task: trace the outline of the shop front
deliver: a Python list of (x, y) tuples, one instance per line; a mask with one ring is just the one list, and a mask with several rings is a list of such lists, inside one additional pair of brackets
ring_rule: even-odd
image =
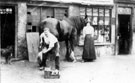
[[(115, 10), (113, 2), (113, 0), (99, 0), (93, 1), (95, 0), (90, 0), (89, 1), (89, 3), (86, 3), (85, 1), (88, 1), (88, 0), (85, 0), (84, 3), (80, 7), (80, 16), (84, 18), (85, 18), (86, 14), (87, 16), (91, 21), (92, 22), (92, 26), (94, 27), (94, 39), (96, 51), (97, 56), (108, 55), (113, 55), (115, 50), (114, 51), (115, 47), (115, 13), (114, 9)], [(83, 41), (81, 42), (80, 40), (80, 45), (83, 45)], [(82, 39), (84, 39), (83, 37)]]
[(135, 1), (134, 0), (130, 1), (122, 0), (124, 1), (118, 0), (116, 0), (115, 2), (116, 12), (117, 10), (116, 15), (116, 54), (120, 55), (121, 53), (122, 55), (125, 54), (123, 55), (133, 54), (135, 53), (134, 50), (135, 49), (134, 46), (135, 45), (134, 42), (135, 41), (134, 38), (135, 37), (134, 33), (135, 25), (134, 20), (135, 20), (134, 5)]

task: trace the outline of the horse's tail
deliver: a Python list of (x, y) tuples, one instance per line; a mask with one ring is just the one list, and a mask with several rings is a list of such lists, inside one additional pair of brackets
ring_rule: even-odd
[(59, 36), (58, 34), (58, 39), (60, 39), (60, 34), (61, 36), (63, 32), (62, 32), (60, 24), (60, 22), (59, 20), (56, 26), (56, 30), (57, 29)]
[(60, 29), (60, 23), (59, 20), (56, 26), (57, 29)]

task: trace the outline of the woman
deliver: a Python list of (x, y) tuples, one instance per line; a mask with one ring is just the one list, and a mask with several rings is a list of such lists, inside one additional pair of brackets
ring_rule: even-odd
[(84, 62), (91, 61), (95, 60), (96, 58), (95, 52), (94, 41), (94, 37), (93, 39), (94, 35), (94, 28), (91, 26), (89, 20), (87, 24), (83, 29), (83, 37), (85, 38), (84, 42), (83, 53), (82, 58)]

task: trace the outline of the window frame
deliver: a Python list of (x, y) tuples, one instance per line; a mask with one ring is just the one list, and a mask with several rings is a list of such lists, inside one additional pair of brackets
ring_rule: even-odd
[[(93, 14), (93, 11), (95, 11), (94, 9), (98, 9), (96, 11), (98, 11), (97, 13), (99, 15), (97, 16), (97, 27), (98, 27), (98, 32), (99, 32), (99, 27), (100, 27), (99, 22), (100, 19), (99, 18), (100, 18), (100, 12), (99, 11), (100, 11), (100, 9), (103, 9), (103, 13), (104, 13), (104, 15), (103, 15), (103, 28), (104, 28), (104, 35), (105, 33), (108, 34), (108, 33), (107, 33), (108, 31), (105, 32), (105, 30), (108, 30), (108, 28), (107, 27), (109, 27), (109, 35), (107, 35), (109, 39), (109, 41), (107, 42), (106, 41), (103, 41), (103, 42), (99, 42), (95, 40), (93, 41), (95, 42), (95, 45), (102, 45), (105, 44), (106, 45), (107, 44), (107, 45), (112, 43), (112, 40), (111, 40), (112, 39), (112, 26), (111, 26), (112, 24), (111, 23), (112, 23), (112, 8), (111, 7), (107, 7), (106, 6), (105, 7), (103, 6), (103, 7), (100, 7), (100, 6), (89, 6), (89, 7), (88, 6), (80, 6), (80, 15), (81, 17), (85, 18), (85, 15), (87, 15), (87, 16), (92, 18), (92, 22), (94, 18), (96, 18), (96, 16)], [(92, 15), (91, 16), (88, 14), (88, 10), (92, 10)], [(82, 16), (81, 12), (82, 13), (81, 7), (83, 10), (85, 10), (85, 11), (83, 11), (83, 12), (85, 15)], [(106, 16), (105, 13), (108, 11), (109, 13), (108, 14), (109, 16)], [(107, 21), (110, 23), (108, 25), (105, 25), (105, 22), (107, 23)], [(109, 19), (106, 18), (108, 17)], [(94, 28), (95, 31), (95, 28)], [(106, 37), (103, 37), (106, 38)], [(106, 20), (108, 20), (106, 21)], [(92, 25), (94, 27), (94, 26)], [(99, 34), (98, 35), (99, 36)], [(94, 17), (95, 16), (95, 17)], [(84, 39), (84, 38), (83, 38)], [(107, 39), (106, 40), (107, 40)]]

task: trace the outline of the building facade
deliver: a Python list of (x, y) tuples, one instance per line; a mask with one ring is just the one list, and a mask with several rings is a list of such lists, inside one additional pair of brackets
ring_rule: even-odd
[[(113, 1), (111, 0), (99, 0), (95, 1), (93, 0), (89, 1), (87, 0), (85, 1), (81, 0), (77, 1), (73, 1), (67, 0), (68, 1), (62, 0), (22, 0), (20, 1), (10, 0), (4, 1), (4, 0), (0, 2), (1, 6), (1, 24), (2, 24), (1, 28), (3, 32), (2, 33), (2, 43), (1, 45), (3, 48), (7, 46), (8, 45), (13, 45), (14, 47), (14, 52), (16, 57), (28, 57), (26, 37), (26, 33), (37, 32), (39, 32), (38, 26), (41, 21), (46, 18), (51, 17), (58, 18), (56, 19), (62, 20), (64, 15), (66, 14), (69, 16), (79, 16), (84, 17), (86, 14), (92, 20), (94, 28), (95, 28), (95, 41), (96, 53), (99, 55), (110, 54), (114, 54), (115, 38), (114, 40), (115, 32), (114, 25), (112, 21), (113, 20), (115, 16), (114, 14)], [(9, 32), (4, 32), (5, 29), (9, 29)], [(11, 40), (8, 42), (12, 42), (9, 44), (5, 41), (7, 40)], [(5, 36), (6, 34), (10, 35), (9, 37)], [(12, 29), (10, 31), (9, 27), (13, 28)], [(105, 51), (103, 53), (103, 50), (107, 50)], [(11, 31), (12, 30), (12, 34)]]
[(1, 0), (0, 3), (0, 23), (1, 27), (0, 25), (1, 33), (1, 48), (6, 48), (8, 46), (13, 46), (14, 48), (14, 56), (17, 57), (18, 57), (18, 54), (21, 58), (22, 55), (27, 55), (27, 48), (25, 42), (26, 44), (25, 37), (25, 31), (27, 30), (25, 30), (27, 18), (27, 8), (26, 3), (27, 5), (27, 0)]
[[(24, 0), (20, 1), (10, 0), (4, 1), (4, 0), (0, 2), (1, 8), (0, 12), (1, 20), (1, 30), (3, 30), (2, 35), (3, 39), (0, 41), (5, 42), (0, 45), (3, 47), (6, 47), (6, 45), (14, 45), (14, 52), (16, 57), (27, 57), (28, 55), (28, 51), (26, 39), (26, 33), (39, 32), (39, 28), (38, 26), (43, 19), (50, 17), (53, 17), (62, 20), (65, 14), (69, 16), (80, 16), (84, 18), (87, 15), (90, 20), (92, 21), (92, 26), (94, 27), (95, 33), (95, 37), (94, 35), (95, 40), (95, 44), (96, 52), (97, 56), (112, 55), (120, 54), (124, 54), (124, 52), (127, 51), (125, 54), (128, 54), (135, 53), (133, 49), (135, 49), (134, 42), (135, 41), (134, 34), (135, 29), (134, 28), (135, 24), (134, 23), (134, 1), (132, 4), (129, 0), (129, 2), (122, 2), (118, 0), (115, 1), (111, 0), (80, 0), (76, 1), (66, 0)], [(11, 36), (7, 37), (12, 41), (10, 41), (11, 43), (9, 44), (4, 41), (6, 41), (6, 34), (3, 33), (6, 33), (12, 35), (12, 38), (10, 39)], [(12, 27), (11, 31), (14, 33), (4, 32), (5, 27), (7, 28)], [(124, 41), (122, 34), (126, 31), (130, 31), (125, 35), (128, 39)], [(122, 26), (127, 26), (128, 27), (123, 30)], [(123, 25), (123, 23), (128, 23), (125, 25)], [(121, 47), (124, 45), (125, 49)], [(2, 20), (6, 18), (8, 20)], [(124, 17), (126, 18), (124, 20), (123, 16)], [(127, 44), (124, 42), (128, 42)]]

